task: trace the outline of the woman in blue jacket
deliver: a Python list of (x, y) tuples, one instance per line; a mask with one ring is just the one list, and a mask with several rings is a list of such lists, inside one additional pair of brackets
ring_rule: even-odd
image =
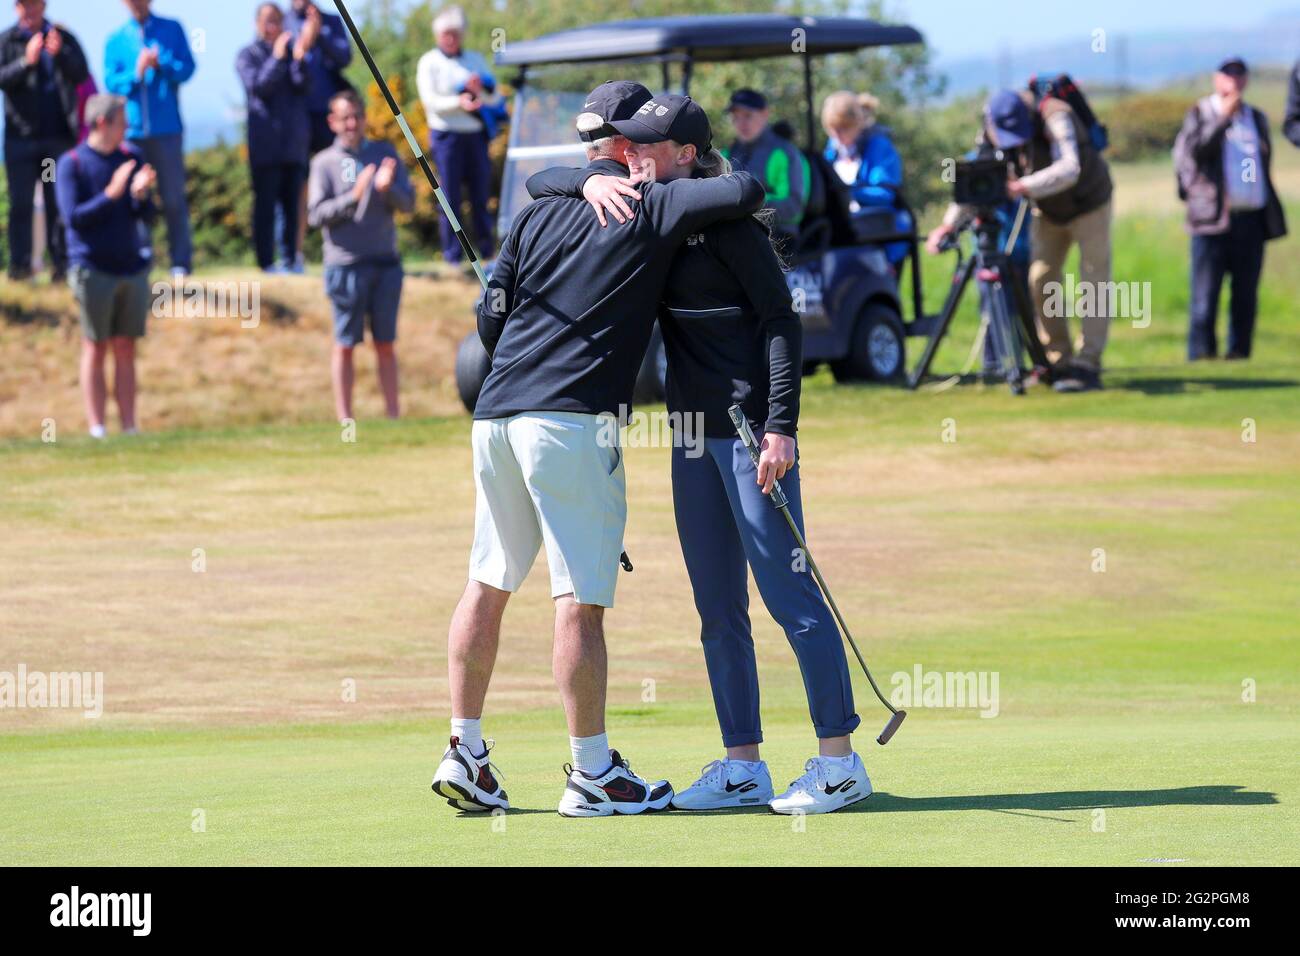
[[(829, 95), (823, 103), (821, 118), (828, 140), (824, 155), (849, 188), (855, 214), (881, 208), (895, 208), (894, 226), (897, 231), (906, 232), (912, 228), (911, 216), (900, 206), (898, 193), (902, 186), (903, 171), (901, 158), (892, 141), (888, 128), (877, 125), (875, 119), (877, 100), (868, 94), (857, 95), (848, 91), (839, 91)], [(899, 241), (885, 246), (886, 257), (896, 267), (907, 255), (908, 243)]]

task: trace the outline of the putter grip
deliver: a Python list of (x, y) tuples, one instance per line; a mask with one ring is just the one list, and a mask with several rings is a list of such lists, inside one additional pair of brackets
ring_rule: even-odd
[(748, 451), (756, 467), (760, 459), (760, 454), (756, 438), (740, 406), (736, 404), (729, 407), (728, 413), (739, 436)]
[[(747, 449), (755, 468), (758, 469), (760, 462), (760, 452), (756, 438), (748, 421), (741, 408), (738, 404), (729, 407), (728, 413), (741, 440)], [(781, 509), (788, 507), (788, 501), (779, 483), (775, 481), (769, 496), (776, 508)]]

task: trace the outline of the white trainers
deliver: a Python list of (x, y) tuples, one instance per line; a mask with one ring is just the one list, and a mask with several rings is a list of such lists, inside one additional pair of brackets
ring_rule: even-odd
[(713, 761), (702, 769), (701, 777), (690, 787), (673, 797), (671, 804), (674, 809), (688, 811), (720, 809), (763, 805), (773, 800), (773, 789), (767, 765), (760, 760), (757, 764), (758, 770), (751, 771), (743, 762), (724, 759)]
[(484, 753), (476, 757), (467, 746), (461, 744), (458, 737), (453, 736), (432, 780), (432, 789), (457, 809), (473, 812), (482, 812), (509, 808), (507, 796), (494, 775), (495, 766), (489, 762), (489, 753), (494, 741), (487, 741)]
[(568, 817), (592, 817), (619, 814), (635, 814), (665, 809), (673, 798), (673, 790), (668, 781), (662, 780), (652, 784), (631, 771), (629, 764), (614, 750), (610, 750), (611, 768), (599, 777), (591, 777), (567, 764), (564, 768), (569, 777), (558, 807), (559, 814)]
[(784, 793), (770, 801), (769, 806), (772, 811), (781, 814), (800, 812), (811, 814), (832, 812), (870, 796), (872, 787), (864, 766), (859, 756), (855, 752), (852, 768), (848, 773), (834, 758), (815, 757), (806, 761), (804, 774), (793, 782)]

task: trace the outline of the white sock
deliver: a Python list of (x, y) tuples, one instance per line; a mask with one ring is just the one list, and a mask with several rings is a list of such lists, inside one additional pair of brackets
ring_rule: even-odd
[(754, 761), (747, 761), (738, 759), (728, 758), (727, 762), (733, 765), (738, 765), (750, 772), (759, 772), (763, 766), (762, 760)]
[(484, 751), (484, 745), (481, 728), (481, 718), (460, 718), (452, 717), (451, 722), (451, 735), (459, 738), (461, 744), (467, 747), (474, 756), (481, 756)]
[(848, 755), (842, 756), (827, 756), (822, 759), (834, 762), (838, 766), (846, 770), (853, 770), (855, 759), (855, 754), (851, 751)]
[(599, 776), (606, 772), (611, 766), (607, 736), (604, 732), (600, 734), (581, 738), (570, 736), (570, 743), (574, 767), (590, 777)]

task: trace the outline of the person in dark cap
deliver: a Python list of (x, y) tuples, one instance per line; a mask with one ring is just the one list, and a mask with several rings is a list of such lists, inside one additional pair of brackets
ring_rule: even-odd
[(770, 110), (766, 97), (755, 89), (737, 89), (730, 97), (727, 113), (736, 134), (735, 142), (720, 152), (730, 161), (733, 169), (750, 172), (762, 182), (766, 191), (765, 205), (774, 211), (773, 231), (782, 237), (796, 238), (809, 195), (811, 173), (808, 161), (794, 144), (778, 135), (769, 124)]
[[(806, 566), (792, 568), (790, 530), (767, 496), (778, 479), (802, 524), (796, 444), (801, 378), (802, 329), (767, 226), (771, 213), (708, 224), (677, 250), (659, 314), (668, 362), (667, 404), (674, 429), (672, 479), (677, 530), (701, 623), (701, 640), (725, 754), (705, 766), (698, 781), (671, 800), (675, 809), (697, 811), (767, 805), (777, 813), (829, 813), (869, 795), (871, 785), (860, 757), (852, 751), (851, 736), (858, 723), (845, 651), (832, 615)], [(785, 632), (799, 662), (819, 751), (785, 792), (775, 796), (769, 769), (759, 753), (762, 740), (758, 678), (748, 607), (748, 574), (751, 569), (766, 607)], [(668, 94), (648, 100), (632, 117), (609, 124), (627, 138), (627, 164), (636, 181), (674, 184), (728, 175), (730, 164), (712, 145), (710, 125), (704, 111), (688, 97)], [(585, 179), (582, 171), (555, 169), (536, 174), (527, 184), (532, 195), (586, 195), (602, 223), (610, 212), (621, 224), (634, 215), (619, 191), (625, 181), (603, 175)], [(757, 469), (737, 435), (727, 409), (739, 403), (762, 443)]]
[(477, 400), (472, 440), (477, 502), (469, 581), (454, 616), (448, 637), (452, 717), (451, 740), (433, 779), (433, 789), (462, 810), (491, 810), (509, 805), (490, 769), (480, 721), (504, 609), (545, 544), (555, 610), (554, 668), (565, 710), (573, 759), (558, 810), (567, 817), (631, 814), (666, 808), (674, 793), (667, 781), (648, 782), (608, 745), (605, 722), (606, 662), (602, 615), (613, 603), (626, 517), (625, 473), (618, 437), (676, 250), (687, 238), (717, 220), (746, 217), (761, 207), (763, 188), (747, 174), (630, 186), (622, 160), (629, 143), (623, 124), (654, 106), (648, 90), (638, 84), (602, 84), (587, 97), (577, 123), (590, 162), (580, 175), (611, 174), (642, 199), (635, 218), (616, 229), (603, 229), (581, 198), (554, 195), (524, 207), (505, 239), (478, 310), (478, 329), (492, 366)]
[(1287, 234), (1283, 209), (1271, 181), (1271, 143), (1266, 115), (1242, 99), (1250, 73), (1241, 58), (1224, 59), (1213, 76), (1214, 92), (1189, 109), (1173, 149), (1180, 196), (1186, 203), (1186, 227), (1191, 237), (1191, 289), (1188, 360), (1212, 358), (1218, 355), (1216, 328), (1220, 292), (1225, 275), (1232, 275), (1230, 313), (1226, 359), (1244, 359), (1250, 357), (1257, 310), (1257, 290), (1263, 263), (1265, 242)]
[[(1062, 98), (1046, 96), (1035, 110), (1031, 94), (1002, 89), (989, 98), (985, 108), (984, 141), (1011, 156), (1013, 172), (1007, 187), (1008, 198), (1032, 201), (1030, 285), (1036, 309), (1039, 334), (1052, 368), (1036, 370), (1032, 380), (1049, 380), (1058, 392), (1072, 393), (1101, 389), (1102, 358), (1110, 326), (1111, 230), (1113, 184), (1107, 164), (1075, 111)], [(1065, 285), (1063, 269), (1072, 246), (1079, 245), (1079, 288), (1093, 291), (1072, 308), (1082, 321), (1078, 347), (1072, 342), (1065, 309), (1053, 307)], [(944, 236), (953, 232), (960, 221), (974, 211), (953, 204), (927, 239), (927, 250), (936, 252)]]

